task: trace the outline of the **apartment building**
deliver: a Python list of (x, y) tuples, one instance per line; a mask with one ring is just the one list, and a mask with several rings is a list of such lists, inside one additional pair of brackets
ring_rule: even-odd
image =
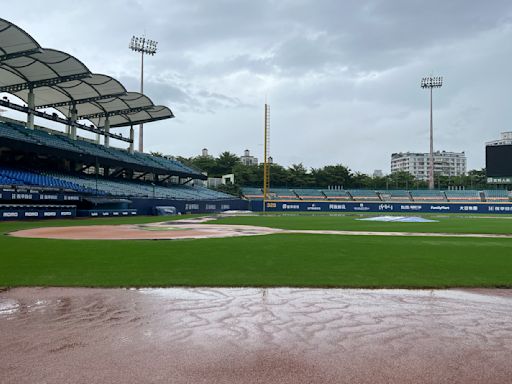
[[(391, 173), (405, 171), (410, 173), (420, 180), (428, 180), (430, 173), (430, 153), (413, 153), (409, 152), (403, 153), (392, 153), (391, 160)], [(464, 151), (460, 153), (443, 151), (436, 151), (434, 154), (434, 174), (439, 174), (445, 176), (458, 176), (467, 174), (467, 159)]]

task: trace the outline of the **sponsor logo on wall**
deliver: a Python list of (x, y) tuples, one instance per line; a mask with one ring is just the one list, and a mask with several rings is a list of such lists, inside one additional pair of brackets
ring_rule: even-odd
[(358, 208), (356, 205), (354, 208), (355, 211), (366, 211), (370, 210), (370, 207), (365, 206), (364, 203), (360, 203)]
[(512, 207), (508, 206), (489, 206), (488, 209), (488, 211), (512, 211)]
[(449, 206), (431, 206), (430, 209), (433, 210), (449, 210)]
[(39, 213), (37, 212), (26, 212), (24, 213), (25, 217), (38, 217), (39, 215)]
[(3, 215), (3, 217), (18, 217), (18, 212), (4, 212)]
[(283, 210), (288, 209), (300, 209), (299, 205), (297, 204), (293, 205), (295, 204), (282, 204), (282, 208)]
[(71, 216), (72, 214), (72, 212), (67, 211), (63, 211), (62, 213), (61, 211), (61, 216)]
[(313, 206), (307, 207), (307, 210), (316, 210), (320, 211), (321, 209), (321, 207), (320, 206), (316, 206), (316, 204), (314, 203), (311, 205)]
[(336, 210), (346, 210), (346, 208), (345, 204), (330, 204), (329, 207), (329, 209)]
[(380, 204), (379, 206), (379, 210), (393, 210), (393, 206), (389, 204)]
[(422, 208), (422, 206), (420, 205), (401, 205), (401, 210), (421, 210)]
[(44, 212), (44, 216), (47, 217), (52, 217), (56, 216), (56, 212)]
[(58, 200), (58, 195), (47, 195), (41, 194), (40, 196), (40, 200)]

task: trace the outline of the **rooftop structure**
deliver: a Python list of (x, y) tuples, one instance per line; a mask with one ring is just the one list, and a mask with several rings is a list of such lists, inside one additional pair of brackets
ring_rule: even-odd
[(241, 156), (240, 158), (240, 162), (241, 162), (245, 165), (257, 165), (258, 163), (258, 159), (253, 156), (250, 155), (250, 152), (247, 148), (244, 152), (244, 156)]
[(502, 132), (501, 134), (501, 138), (502, 139), (488, 142), (484, 145), (489, 146), (508, 145), (512, 145), (512, 132)]

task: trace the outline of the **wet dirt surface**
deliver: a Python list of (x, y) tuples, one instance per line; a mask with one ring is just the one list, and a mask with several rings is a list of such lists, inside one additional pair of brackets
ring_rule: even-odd
[(168, 223), (157, 223), (142, 225), (81, 226), (61, 227), (46, 227), (29, 229), (10, 232), (8, 236), (31, 238), (40, 238), (70, 240), (173, 240), (219, 238), (276, 234), (281, 233), (296, 234), (300, 233), (305, 234), (349, 235), (362, 236), (405, 236), (428, 237), (501, 238), (512, 238), (512, 234), (437, 233), (413, 232), (356, 231), (320, 230), (285, 230), (276, 228), (240, 225), (191, 224), (187, 222), (176, 221)]
[(385, 290), (214, 288), (121, 289), (50, 288), (18, 288), (0, 291), (0, 383), (315, 383), (511, 383), (512, 377), (512, 292), (508, 290)]

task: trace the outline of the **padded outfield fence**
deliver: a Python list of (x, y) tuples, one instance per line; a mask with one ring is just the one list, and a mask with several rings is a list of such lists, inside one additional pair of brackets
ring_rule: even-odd
[[(265, 203), (265, 212), (316, 212), (339, 213), (351, 212), (354, 213), (400, 213), (404, 214), (419, 213), (465, 213), (494, 214), (512, 214), (512, 203), (491, 203), (471, 202), (463, 203), (441, 202), (402, 202), (398, 203), (392, 202), (351, 202), (341, 201), (337, 202), (329, 201), (271, 201), (267, 200)], [(252, 210), (259, 212), (263, 211), (263, 200), (252, 200)]]

